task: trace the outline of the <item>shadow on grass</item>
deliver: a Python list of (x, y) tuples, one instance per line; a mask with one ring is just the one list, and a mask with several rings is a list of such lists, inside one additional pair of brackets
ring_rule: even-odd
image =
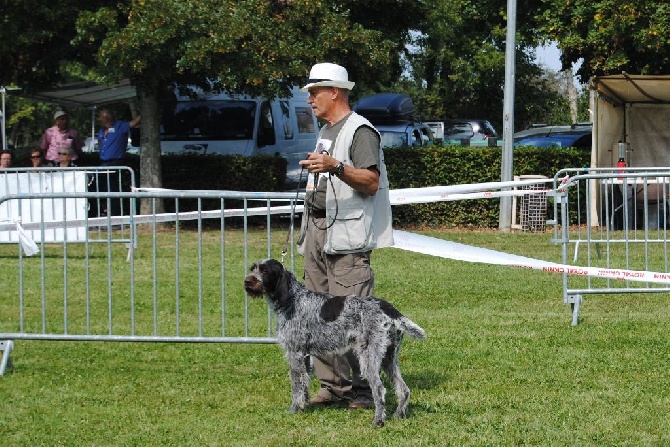
[[(346, 403), (340, 404), (339, 403), (325, 406), (321, 405), (315, 406), (309, 405), (302, 411), (307, 414), (318, 414), (322, 412), (346, 412), (366, 414), (372, 414), (375, 408), (365, 409), (350, 409)], [(408, 408), (408, 418), (422, 414), (433, 414), (442, 411), (434, 405), (418, 401), (410, 397)], [(389, 420), (395, 419), (394, 414), (397, 407), (397, 402), (392, 390), (387, 390), (386, 414)]]
[(430, 370), (411, 374), (403, 374), (403, 378), (411, 390), (415, 389), (420, 390), (429, 390), (435, 388), (448, 381), (446, 376), (442, 373)]

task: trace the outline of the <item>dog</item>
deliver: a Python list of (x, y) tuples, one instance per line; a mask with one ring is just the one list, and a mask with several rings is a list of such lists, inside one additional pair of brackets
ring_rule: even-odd
[(305, 361), (307, 355), (342, 355), (350, 351), (356, 355), (360, 363), (361, 375), (367, 379), (371, 387), (375, 408), (372, 426), (383, 426), (385, 422), (385, 389), (379, 372), (383, 368), (394, 388), (398, 403), (394, 416), (400, 418), (406, 418), (410, 391), (402, 377), (399, 366), (399, 351), (404, 332), (412, 338), (423, 339), (427, 336), (424, 330), (402, 314), (386, 301), (374, 297), (338, 296), (310, 291), (276, 260), (270, 259), (254, 264), (244, 281), (244, 289), (252, 297), (265, 297), (268, 304), (276, 315), (278, 341), (285, 352), (290, 371), (292, 402), (288, 412), (293, 413), (303, 410), (309, 397), (309, 386), (310, 380)]

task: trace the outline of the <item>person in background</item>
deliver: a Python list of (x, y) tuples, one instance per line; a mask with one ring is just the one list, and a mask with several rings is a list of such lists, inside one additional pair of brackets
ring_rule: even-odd
[(36, 148), (30, 151), (30, 158), (31, 166), (34, 168), (49, 167), (47, 166), (51, 166), (45, 162), (44, 156), (44, 152), (41, 148)]
[[(130, 129), (138, 125), (141, 119), (141, 115), (138, 115), (130, 121), (117, 120), (113, 112), (108, 109), (101, 109), (99, 113), (99, 120), (101, 127), (97, 135), (101, 166), (124, 166), (130, 131)], [(110, 171), (106, 173), (100, 173), (98, 180), (99, 190), (106, 192), (120, 192), (120, 172)], [(111, 210), (107, 210), (106, 203), (102, 207), (102, 214), (119, 215), (120, 209), (120, 203), (119, 199), (110, 199), (107, 203), (111, 203)]]
[(138, 115), (130, 121), (116, 120), (114, 113), (108, 109), (101, 109), (99, 113), (99, 121), (101, 125), (97, 137), (98, 138), (101, 166), (122, 166), (126, 157), (130, 129), (136, 127), (142, 118)]
[(59, 166), (60, 160), (58, 153), (61, 148), (68, 147), (73, 148), (73, 160), (75, 160), (82, 154), (82, 150), (84, 143), (78, 131), (69, 126), (69, 117), (65, 111), (59, 110), (54, 113), (54, 119), (55, 125), (47, 129), (40, 140), (39, 147), (45, 151), (45, 156), (46, 162), (53, 166)]
[(60, 160), (58, 167), (64, 168), (71, 167), (76, 167), (72, 160), (74, 151), (71, 147), (63, 147), (58, 152)]
[(12, 153), (8, 150), (1, 150), (0, 153), (0, 168), (10, 168), (12, 165)]
[[(299, 162), (309, 173), (299, 247), (304, 256), (305, 285), (312, 291), (328, 293), (335, 296), (371, 296), (374, 288), (374, 274), (370, 263), (372, 249), (393, 246), (389, 187), (379, 133), (368, 120), (352, 111), (349, 104), (349, 92), (355, 84), (348, 80), (348, 71), (343, 67), (329, 62), (313, 65), (307, 84), (300, 90), (309, 92), (308, 102), (317, 117), (325, 123), (320, 132), (315, 151), (308, 154), (308, 158)], [(353, 354), (314, 357), (315, 373), (321, 384), (320, 390), (309, 402), (315, 406), (345, 404), (351, 409), (365, 409), (374, 407), (370, 386), (361, 376), (358, 362)]]

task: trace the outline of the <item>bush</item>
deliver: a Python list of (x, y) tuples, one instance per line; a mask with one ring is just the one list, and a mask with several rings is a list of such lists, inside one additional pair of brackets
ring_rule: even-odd
[[(385, 157), (391, 189), (490, 182), (500, 181), (502, 151), (502, 147), (471, 147), (451, 146), (437, 147), (425, 148), (399, 148), (385, 151)], [(483, 200), (479, 199), (436, 203), (393, 206), (394, 225), (402, 227), (439, 227), (450, 226), (497, 227), (499, 219), (499, 199)], [(519, 147), (514, 149), (514, 175), (544, 175), (551, 178), (562, 168), (588, 166), (590, 159), (590, 153), (574, 149)]]
[[(391, 189), (500, 181), (502, 148), (491, 147), (436, 146), (425, 148), (393, 148), (385, 151), (385, 157)], [(261, 155), (250, 157), (235, 155), (166, 155), (161, 158), (163, 182), (163, 188), (186, 190), (283, 191), (286, 178), (286, 160), (278, 156)], [(498, 226), (499, 214), (499, 199), (483, 200), (463, 200), (451, 202), (393, 206), (394, 225), (401, 227), (458, 227), (465, 226), (494, 228)], [(574, 149), (519, 147), (514, 149), (514, 175), (544, 175), (551, 178), (562, 168), (589, 166), (590, 153)], [(94, 166), (99, 164), (98, 153), (86, 153), (76, 162), (80, 166)], [(133, 168), (139, 186), (140, 163), (138, 155), (128, 155), (127, 165)], [(180, 211), (196, 210), (196, 202), (181, 200)], [(220, 203), (216, 200), (203, 202), (203, 209), (219, 209)]]

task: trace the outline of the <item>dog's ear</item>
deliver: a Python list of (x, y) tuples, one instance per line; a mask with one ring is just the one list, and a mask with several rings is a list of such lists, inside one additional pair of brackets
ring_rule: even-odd
[(266, 291), (273, 296), (278, 285), (281, 275), (283, 271), (283, 266), (278, 262), (272, 259), (264, 261), (259, 264), (259, 272), (261, 273)]
[(291, 281), (291, 274), (285, 269), (281, 263), (272, 259), (266, 262), (265, 265), (268, 269), (270, 284), (271, 282), (271, 294), (274, 301), (280, 304), (282, 304), (289, 300), (289, 292)]
[(290, 300), (289, 293), (290, 279), (290, 275), (288, 271), (283, 270), (277, 282), (277, 287), (274, 296), (275, 299), (278, 303), (283, 304)]

